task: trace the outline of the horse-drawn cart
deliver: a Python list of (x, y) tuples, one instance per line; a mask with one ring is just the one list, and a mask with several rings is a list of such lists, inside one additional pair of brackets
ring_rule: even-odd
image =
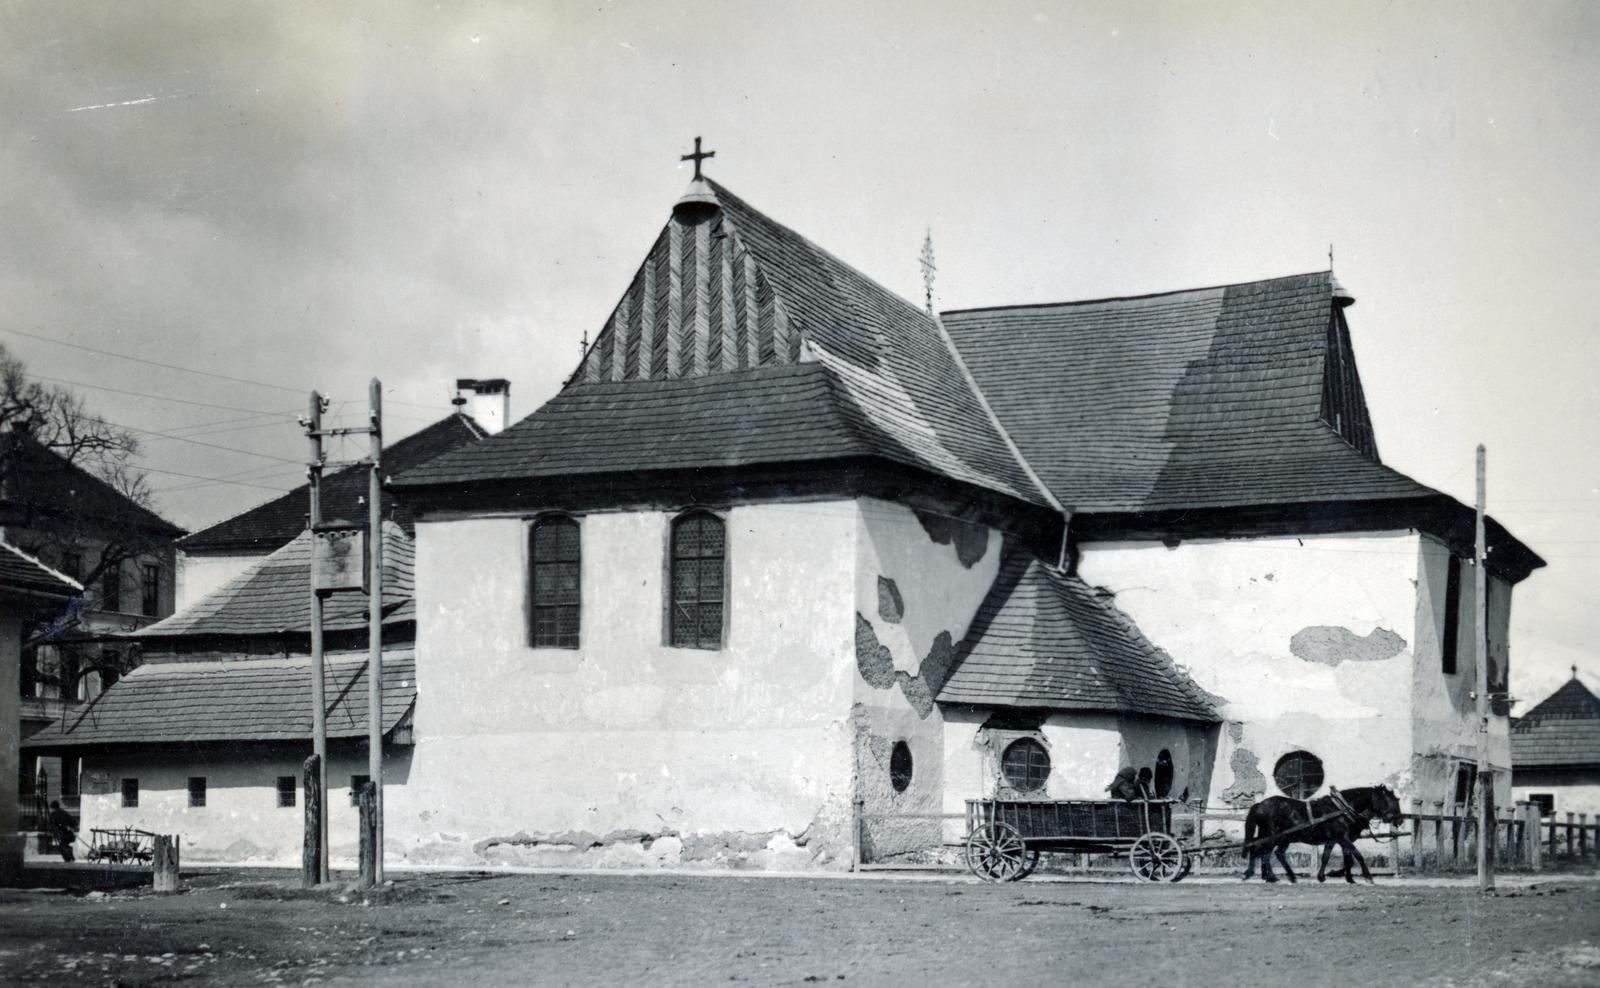
[(96, 828), (91, 830), (90, 849), (87, 856), (89, 861), (102, 861), (112, 863), (150, 863), (153, 859), (153, 846), (156, 833), (132, 828), (108, 829)]
[(1170, 800), (968, 800), (965, 851), (967, 865), (979, 878), (994, 882), (1022, 880), (1032, 873), (1042, 852), (1070, 852), (1104, 854), (1128, 858), (1133, 875), (1146, 882), (1178, 882), (1188, 873), (1195, 847), (1187, 848), (1172, 833), (1173, 806), (1182, 805)]

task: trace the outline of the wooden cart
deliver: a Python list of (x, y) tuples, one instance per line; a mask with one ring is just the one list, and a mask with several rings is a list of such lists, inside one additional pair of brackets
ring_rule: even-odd
[(87, 856), (89, 861), (102, 861), (112, 863), (150, 863), (153, 858), (153, 845), (156, 833), (131, 828), (111, 829), (96, 828), (91, 830), (90, 849)]
[(987, 882), (1018, 881), (1032, 873), (1043, 851), (1107, 854), (1128, 859), (1133, 875), (1146, 882), (1182, 880), (1193, 864), (1182, 843), (1172, 834), (1173, 800), (1073, 800), (1055, 801), (990, 799), (967, 801), (966, 862), (973, 873)]

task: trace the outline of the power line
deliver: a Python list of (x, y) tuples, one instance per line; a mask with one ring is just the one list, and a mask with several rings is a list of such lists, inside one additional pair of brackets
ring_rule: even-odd
[(186, 437), (150, 431), (113, 423), (109, 423), (120, 429), (184, 442), (203, 447), (274, 460), (288, 464), (300, 464), (301, 461), (277, 456), (270, 454), (255, 452), (239, 448), (209, 443)]
[(155, 493), (173, 493), (191, 490), (219, 483), (228, 483), (237, 478), (256, 476), (271, 471), (284, 469), (288, 464), (268, 464), (247, 470), (202, 480), (192, 483), (180, 484), (172, 487), (159, 489)]
[(107, 387), (39, 375), (31, 375), (36, 379), (76, 387), (80, 387), (120, 394), (207, 408), (250, 413), (263, 416), (273, 416), (289, 418), (295, 415), (297, 411), (271, 411), (197, 401)]
[(142, 463), (137, 463), (138, 468), (147, 472), (167, 475), (217, 483), (227, 483), (242, 486), (253, 487), (285, 493), (294, 488), (284, 488), (216, 477), (209, 477), (155, 468)]

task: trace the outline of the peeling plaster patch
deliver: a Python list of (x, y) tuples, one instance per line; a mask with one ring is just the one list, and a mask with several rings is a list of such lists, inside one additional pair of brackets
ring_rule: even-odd
[(880, 575), (877, 580), (879, 616), (883, 620), (890, 623), (900, 623), (904, 614), (904, 603), (895, 581), (891, 579)]
[(894, 686), (896, 679), (892, 654), (888, 648), (879, 642), (870, 621), (858, 612), (856, 626), (856, 639), (855, 646), (858, 669), (868, 685), (876, 689), (887, 689)]
[(921, 718), (926, 719), (934, 710), (934, 693), (948, 674), (955, 655), (952, 637), (948, 631), (941, 631), (935, 638), (916, 675), (895, 668), (892, 654), (889, 648), (880, 643), (870, 621), (858, 612), (856, 632), (856, 653), (858, 668), (864, 680), (875, 689), (888, 689), (899, 685), (908, 702)]
[(1334, 666), (1346, 661), (1357, 662), (1383, 661), (1399, 655), (1407, 646), (1407, 642), (1394, 631), (1378, 627), (1366, 636), (1359, 636), (1345, 627), (1331, 626), (1309, 626), (1295, 633), (1291, 639), (1290, 650), (1296, 656), (1307, 661)]
[(1242, 721), (1227, 721), (1227, 727), (1229, 738), (1235, 743), (1242, 741), (1243, 735), (1244, 725)]
[(958, 560), (963, 567), (969, 569), (984, 558), (988, 543), (988, 530), (982, 525), (920, 511), (912, 510), (933, 542), (941, 545), (954, 544)]
[(1246, 748), (1236, 748), (1229, 760), (1235, 782), (1221, 793), (1222, 801), (1233, 807), (1243, 809), (1254, 803), (1266, 791), (1266, 780), (1259, 767), (1258, 755)]

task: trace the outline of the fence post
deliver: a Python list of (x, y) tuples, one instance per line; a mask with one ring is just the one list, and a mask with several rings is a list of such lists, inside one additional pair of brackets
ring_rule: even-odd
[(863, 814), (864, 806), (864, 799), (858, 797), (853, 804), (853, 838), (851, 872), (858, 871), (864, 862), (863, 848), (864, 826)]
[(1521, 801), (1518, 805), (1523, 821), (1524, 843), (1522, 849), (1524, 862), (1533, 872), (1541, 869), (1541, 842), (1539, 806), (1531, 801)]
[(174, 893), (179, 891), (179, 838), (173, 835), (157, 835), (153, 842), (153, 890), (158, 893)]
[(1587, 813), (1578, 813), (1579, 821), (1579, 858), (1587, 857), (1588, 851), (1588, 838)]
[(359, 813), (359, 842), (358, 846), (359, 874), (358, 885), (362, 888), (372, 888), (376, 885), (378, 845), (377, 832), (377, 786), (375, 782), (369, 781), (363, 785), (358, 797)]
[(1413, 830), (1411, 837), (1412, 866), (1414, 871), (1420, 874), (1424, 868), (1424, 855), (1421, 836), (1423, 822), (1421, 818), (1424, 804), (1422, 798), (1414, 798)]
[(1566, 834), (1567, 855), (1569, 859), (1573, 856), (1574, 850), (1574, 826), (1575, 812), (1567, 811)]
[(321, 872), (321, 845), (323, 806), (322, 767), (320, 757), (314, 754), (304, 760), (302, 771), (302, 791), (305, 805), (302, 856), (302, 887), (309, 888), (319, 884), (326, 878)]

